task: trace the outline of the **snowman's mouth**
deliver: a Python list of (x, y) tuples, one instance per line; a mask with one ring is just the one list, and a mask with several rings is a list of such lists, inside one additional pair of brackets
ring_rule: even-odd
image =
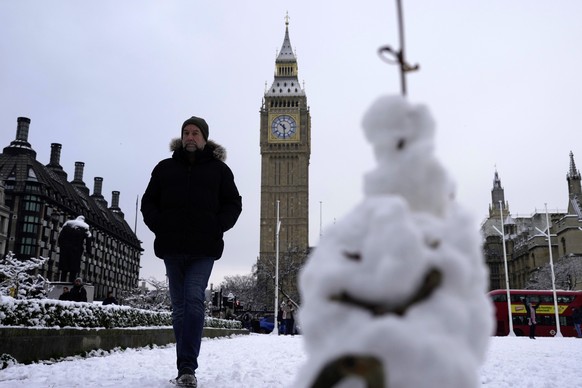
[(410, 296), (407, 300), (397, 304), (390, 304), (374, 303), (362, 300), (357, 298), (345, 291), (337, 295), (331, 295), (330, 300), (367, 310), (375, 316), (379, 316), (389, 314), (395, 314), (402, 317), (410, 307), (420, 302), (429, 298), (435, 290), (441, 284), (442, 278), (442, 273), (438, 269), (432, 268), (427, 272), (421, 285), (414, 294)]

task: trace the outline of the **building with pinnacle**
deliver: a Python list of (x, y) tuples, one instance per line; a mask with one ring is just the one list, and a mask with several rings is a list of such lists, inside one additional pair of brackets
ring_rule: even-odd
[(94, 285), (94, 299), (103, 299), (110, 290), (116, 295), (120, 291), (138, 287), (141, 251), (141, 243), (124, 219), (124, 214), (119, 207), (119, 191), (112, 191), (111, 207), (101, 194), (103, 178), (95, 176), (93, 195), (83, 181), (84, 162), (76, 162), (73, 179), (69, 182), (68, 175), (60, 164), (61, 144), (55, 143), (51, 144), (50, 162), (44, 165), (36, 159), (36, 152), (28, 141), (30, 118), (18, 117), (16, 139), (4, 148), (0, 156), (0, 254), (4, 256), (11, 252), (18, 258), (43, 257), (50, 259), (38, 273), (51, 282), (61, 279), (58, 267), (59, 255), (58, 236), (62, 226), (68, 220), (83, 214), (92, 234), (90, 252), (84, 253), (81, 263), (81, 274), (85, 282)]
[[(311, 119), (305, 91), (299, 83), (297, 58), (292, 48), (289, 36), (289, 23), (286, 17), (285, 26), (285, 34), (281, 49), (276, 57), (274, 80), (264, 95), (260, 112), (261, 191), (260, 230), (260, 252), (257, 265), (259, 287), (263, 288), (266, 295), (271, 295), (274, 290), (275, 260), (279, 249), (279, 286), (283, 296), (298, 301), (297, 276), (299, 269), (305, 261), (309, 250), (309, 166), (311, 147), (310, 133), (311, 129)], [(277, 229), (277, 219), (281, 221)], [(265, 306), (270, 306), (265, 300)], [(277, 245), (277, 231), (279, 243)]]
[(535, 211), (528, 217), (512, 216), (504, 192), (498, 172), (495, 172), (491, 194), (492, 200), (489, 209), (489, 217), (482, 223), (481, 230), (484, 240), (484, 251), (485, 259), (490, 271), (490, 289), (506, 289), (503, 246), (501, 238), (501, 217), (503, 216), (503, 236), (505, 240), (509, 283), (511, 289), (535, 288), (535, 273), (550, 262), (550, 251), (546, 235), (547, 221), (549, 219), (552, 257), (555, 266), (567, 261), (574, 264), (556, 274), (556, 289), (582, 289), (582, 272), (575, 268), (582, 268), (582, 193), (580, 172), (576, 167), (573, 153), (570, 152), (570, 165), (566, 178), (568, 187), (567, 210), (560, 212)]

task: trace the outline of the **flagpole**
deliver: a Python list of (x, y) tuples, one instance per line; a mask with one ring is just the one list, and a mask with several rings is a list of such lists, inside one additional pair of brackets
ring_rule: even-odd
[(137, 237), (137, 226), (138, 212), (138, 208), (139, 194), (136, 198), (135, 213), (134, 233)]

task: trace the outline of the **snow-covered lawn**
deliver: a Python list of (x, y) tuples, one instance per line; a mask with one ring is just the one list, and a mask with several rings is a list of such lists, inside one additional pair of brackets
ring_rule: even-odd
[[(175, 347), (169, 346), (162, 348), (118, 351), (85, 359), (71, 358), (51, 364), (15, 365), (0, 371), (0, 387), (25, 388), (122, 387), (150, 388), (173, 387), (168, 381), (175, 373)], [(303, 336), (250, 335), (218, 339), (207, 339), (203, 341), (197, 376), (201, 388), (243, 387), (247, 388), (292, 387), (296, 374), (307, 359), (303, 349)], [(526, 337), (491, 337), (486, 361), (479, 373), (482, 386), (490, 388), (513, 387), (527, 388), (582, 387), (582, 339), (570, 338), (539, 338), (532, 340)], [(411, 370), (410, 373), (422, 373), (422, 370)]]

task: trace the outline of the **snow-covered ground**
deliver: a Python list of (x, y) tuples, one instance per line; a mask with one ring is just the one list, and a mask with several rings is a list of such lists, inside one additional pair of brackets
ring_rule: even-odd
[[(168, 346), (163, 348), (129, 349), (83, 359), (72, 358), (49, 364), (15, 365), (0, 371), (0, 387), (18, 388), (127, 387), (153, 388), (172, 387), (168, 380), (175, 375), (175, 347)], [(296, 374), (307, 358), (304, 352), (302, 336), (284, 336), (252, 334), (246, 336), (217, 339), (204, 339), (197, 374), (200, 388), (243, 387), (247, 388), (291, 387)], [(532, 340), (526, 337), (491, 337), (486, 360), (479, 373), (482, 386), (490, 388), (513, 387), (535, 388), (568, 387), (582, 387), (582, 339), (570, 338), (539, 338)], [(422, 373), (422, 370), (410, 370), (410, 373)]]

